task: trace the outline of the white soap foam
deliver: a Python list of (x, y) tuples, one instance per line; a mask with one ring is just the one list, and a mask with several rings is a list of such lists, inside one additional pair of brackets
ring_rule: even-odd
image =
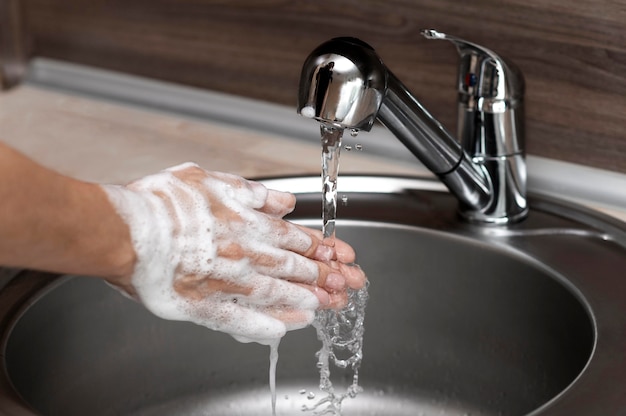
[(315, 116), (315, 109), (311, 106), (305, 106), (300, 110), (300, 114), (304, 117), (309, 118), (314, 118)]
[[(188, 169), (199, 169), (197, 165), (187, 163), (142, 179), (127, 186), (102, 185), (111, 202), (128, 225), (138, 260), (131, 280), (140, 300), (150, 311), (164, 319), (190, 321), (208, 328), (228, 333), (240, 341), (272, 345), (289, 330), (301, 328), (312, 323), (319, 303), (315, 295), (300, 286), (270, 276), (288, 277), (299, 276), (310, 282), (317, 278), (318, 269), (315, 263), (290, 251), (276, 248), (285, 243), (285, 236), (274, 232), (275, 225), (268, 216), (255, 210), (265, 204), (268, 192), (264, 186), (232, 175), (211, 173), (202, 178), (200, 184), (184, 182), (173, 174)], [(200, 299), (191, 299), (183, 296), (174, 289), (177, 278), (196, 275), (201, 282), (206, 276), (251, 289), (249, 294), (213, 292)], [(237, 243), (243, 250), (279, 259), (281, 263), (277, 268), (257, 266), (246, 257), (236, 260), (218, 257), (218, 248)], [(285, 311), (298, 310), (304, 319), (296, 323), (286, 323), (272, 316), (276, 304), (283, 305)], [(220, 204), (219, 209), (227, 209), (242, 220), (226, 222), (215, 218), (211, 204)], [(305, 233), (292, 233), (294, 237), (288, 242), (292, 246), (304, 250), (311, 246), (311, 238)]]

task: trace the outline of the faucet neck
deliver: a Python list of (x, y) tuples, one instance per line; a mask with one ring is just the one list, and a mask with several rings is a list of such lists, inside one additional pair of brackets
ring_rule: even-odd
[(375, 118), (379, 120), (428, 168), (439, 177), (459, 200), (461, 215), (470, 221), (491, 224), (505, 224), (523, 219), (527, 215), (526, 188), (526, 171), (523, 147), (523, 79), (516, 69), (488, 49), (435, 31), (425, 31), (426, 38), (448, 40), (455, 44), (461, 56), (459, 68), (459, 142), (431, 115), (386, 66), (370, 46), (352, 38), (338, 38), (322, 44), (312, 52), (304, 63), (300, 84), (298, 112), (302, 115), (337, 127), (369, 131)]
[(401, 82), (398, 78), (389, 72), (386, 93), (376, 117), (432, 172), (437, 175), (458, 199), (463, 207), (470, 211), (480, 210), (491, 201), (492, 188), (488, 176), (468, 157), (457, 140), (429, 113)]
[(459, 105), (459, 133), (460, 143), (430, 114), (393, 73), (388, 71), (386, 93), (376, 117), (431, 171), (438, 176), (459, 201), (459, 213), (470, 222), (490, 224), (505, 224), (518, 221), (526, 217), (528, 209), (526, 195), (526, 171), (525, 156), (521, 146), (523, 142), (522, 101), (516, 100), (515, 105), (498, 112), (481, 111), (460, 100)]

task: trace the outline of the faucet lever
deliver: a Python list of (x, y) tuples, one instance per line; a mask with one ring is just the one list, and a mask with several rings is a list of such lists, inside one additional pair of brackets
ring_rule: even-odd
[[(420, 32), (426, 39), (437, 40), (446, 40), (454, 44), (460, 56), (457, 85), (458, 93), (458, 118), (457, 133), (464, 149), (474, 156), (491, 157), (507, 156), (523, 153), (524, 149), (523, 130), (523, 108), (524, 80), (520, 70), (514, 65), (491, 50), (475, 43), (431, 29), (427, 29)], [(495, 131), (506, 132), (498, 137), (490, 137)]]
[(460, 56), (458, 84), (459, 93), (478, 99), (488, 100), (492, 104), (497, 102), (496, 106), (514, 102), (523, 96), (523, 79), (518, 69), (491, 50), (480, 45), (431, 29), (420, 31), (426, 39), (437, 40), (447, 40), (455, 45)]

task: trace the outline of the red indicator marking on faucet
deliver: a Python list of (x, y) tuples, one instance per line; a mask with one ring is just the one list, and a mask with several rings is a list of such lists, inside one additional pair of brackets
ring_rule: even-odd
[(477, 80), (477, 78), (475, 74), (471, 73), (467, 73), (465, 77), (465, 82), (466, 86), (471, 87), (472, 87), (476, 86)]

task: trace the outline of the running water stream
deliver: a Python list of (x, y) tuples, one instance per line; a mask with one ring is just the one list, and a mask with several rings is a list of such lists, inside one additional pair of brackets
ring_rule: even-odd
[[(322, 347), (316, 354), (318, 359), (317, 366), (320, 372), (320, 389), (327, 395), (311, 407), (303, 406), (302, 411), (313, 411), (315, 415), (341, 415), (342, 402), (347, 397), (354, 398), (362, 389), (358, 384), (358, 377), (362, 356), (365, 307), (368, 299), (367, 286), (358, 290), (348, 289), (348, 304), (341, 310), (319, 310), (312, 325), (316, 328), (318, 338), (322, 343)], [(322, 215), (323, 223), (322, 228), (325, 245), (335, 246), (335, 232), (337, 209), (337, 184), (340, 154), (343, 129), (321, 124), (322, 152)], [(331, 379), (331, 364), (338, 368), (352, 370), (352, 381), (345, 392), (337, 393)], [(269, 381), (272, 398), (272, 414), (276, 416), (276, 388), (275, 381), (279, 339), (270, 345), (270, 366)], [(309, 400), (315, 397), (313, 393), (309, 393)]]
[[(341, 415), (341, 408), (343, 400), (347, 397), (353, 398), (362, 390), (358, 383), (358, 373), (362, 358), (362, 347), (364, 327), (364, 314), (368, 296), (367, 287), (357, 290), (348, 289), (348, 302), (345, 308), (339, 311), (330, 309), (318, 311), (313, 325), (316, 329), (318, 337), (322, 343), (322, 347), (317, 354), (318, 361), (317, 366), (320, 372), (320, 389), (327, 395), (312, 407), (303, 410), (313, 410), (315, 415)], [(321, 124), (322, 147), (323, 213), (323, 224), (322, 229), (326, 245), (334, 246), (337, 206), (337, 183), (341, 145), (343, 129)], [(339, 369), (352, 369), (352, 382), (347, 388), (345, 392), (336, 392), (331, 379), (331, 363)]]
[(270, 360), (269, 383), (271, 393), (271, 397), (272, 415), (276, 416), (276, 370), (278, 359), (278, 347), (280, 342), (280, 338), (270, 344)]

